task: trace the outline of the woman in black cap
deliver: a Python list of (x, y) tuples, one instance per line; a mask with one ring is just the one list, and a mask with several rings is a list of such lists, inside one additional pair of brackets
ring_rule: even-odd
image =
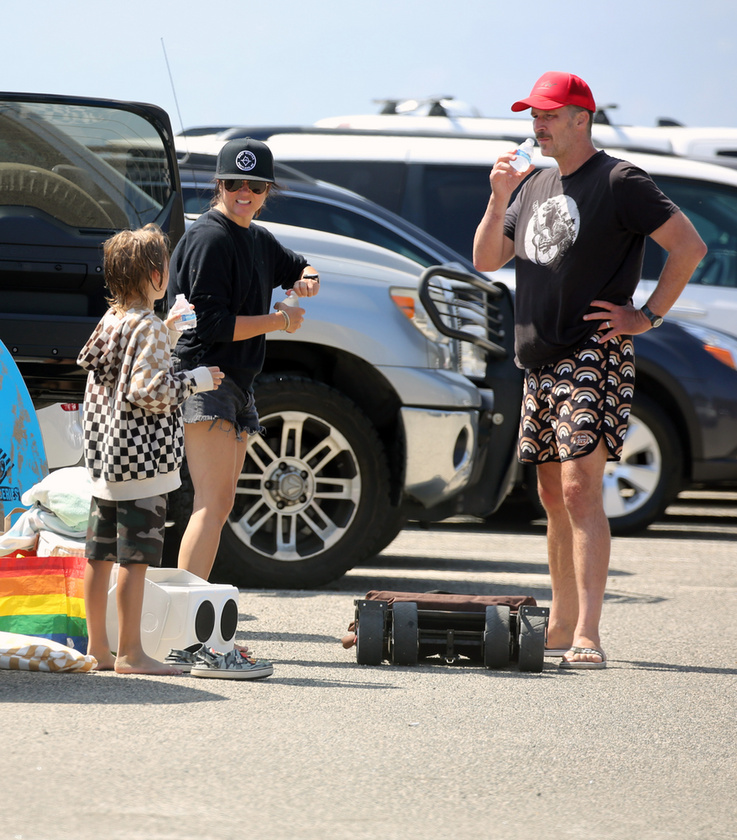
[(299, 297), (312, 297), (319, 291), (319, 275), (303, 258), (282, 246), (266, 228), (250, 223), (257, 218), (274, 182), (273, 156), (266, 145), (250, 138), (230, 140), (218, 153), (215, 195), (211, 206), (185, 234), (172, 254), (168, 298), (171, 307), (177, 294), (183, 294), (196, 311), (196, 328), (183, 332), (173, 354), (187, 369), (193, 364), (221, 367), (226, 377), (217, 391), (194, 395), (183, 406), (186, 457), (194, 489), (193, 511), (181, 542), (178, 566), (207, 580), (218, 548), (221, 532), (234, 503), (236, 486), (244, 464), (248, 435), (259, 433), (260, 425), (253, 394), (253, 382), (264, 364), (266, 333), (279, 330), (293, 333), (303, 325), (304, 309), (293, 305), (287, 309), (277, 302), (274, 313), (269, 311), (272, 291), (279, 286), (292, 290)]

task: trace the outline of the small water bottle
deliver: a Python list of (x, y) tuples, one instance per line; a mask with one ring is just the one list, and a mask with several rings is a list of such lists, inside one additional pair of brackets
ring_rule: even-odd
[(300, 306), (300, 300), (299, 296), (293, 293), (291, 294), (288, 293), (282, 302), (282, 304), (287, 306), (292, 307)]
[[(293, 290), (289, 290), (285, 298), (281, 302), (282, 306), (289, 308), (301, 306), (300, 300), (301, 301), (300, 297), (293, 292)], [(286, 318), (284, 330), (288, 330), (290, 326), (290, 321), (288, 313), (283, 310), (279, 311), (283, 311)]]
[(532, 164), (531, 161), (532, 151), (535, 145), (533, 139), (527, 138), (515, 152), (516, 157), (511, 160), (510, 164), (515, 171), (524, 172), (528, 170)]
[(181, 316), (174, 322), (174, 328), (179, 331), (183, 331), (192, 329), (196, 326), (197, 318), (194, 309), (183, 294), (176, 295), (174, 304), (169, 315), (176, 314)]

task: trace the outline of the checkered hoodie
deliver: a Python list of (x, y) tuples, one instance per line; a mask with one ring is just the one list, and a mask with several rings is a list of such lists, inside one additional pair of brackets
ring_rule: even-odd
[(212, 377), (206, 367), (191, 371), (174, 372), (171, 368), (170, 332), (164, 323), (149, 309), (131, 308), (121, 315), (109, 310), (97, 326), (77, 358), (78, 364), (88, 371), (83, 410), (85, 462), (93, 480), (114, 483), (152, 479), (180, 470), (183, 455), (183, 434), (180, 405), (192, 393), (212, 388)]

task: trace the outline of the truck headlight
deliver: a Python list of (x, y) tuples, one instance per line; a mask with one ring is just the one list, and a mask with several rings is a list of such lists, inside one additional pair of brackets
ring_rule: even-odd
[(686, 322), (678, 321), (679, 325), (701, 343), (706, 351), (719, 361), (733, 369), (737, 369), (737, 338), (715, 329)]
[(407, 288), (392, 288), (390, 292), (393, 302), (418, 331), (433, 344), (438, 355), (438, 368), (458, 371), (460, 367), (459, 362), (458, 342), (444, 335), (436, 328), (419, 299), (418, 290)]

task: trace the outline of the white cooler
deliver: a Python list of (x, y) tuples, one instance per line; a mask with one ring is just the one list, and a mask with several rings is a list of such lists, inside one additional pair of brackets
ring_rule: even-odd
[[(238, 619), (238, 588), (225, 584), (212, 584), (185, 570), (164, 568), (149, 568), (146, 575), (141, 626), (142, 647), (147, 654), (162, 661), (172, 648), (182, 649), (198, 643), (204, 643), (218, 651), (225, 652), (233, 649)], [(117, 644), (118, 628), (116, 597), (118, 564), (113, 569), (107, 607), (107, 632), (111, 647), (115, 650)]]

